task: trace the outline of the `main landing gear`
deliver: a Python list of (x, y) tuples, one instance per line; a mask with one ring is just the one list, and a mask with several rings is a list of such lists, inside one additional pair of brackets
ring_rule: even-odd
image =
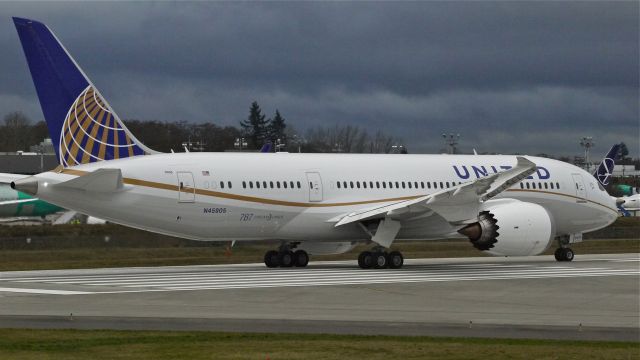
[(372, 251), (365, 251), (361, 252), (358, 258), (358, 265), (363, 269), (368, 269), (372, 268), (379, 269), (386, 268), (397, 269), (403, 266), (404, 259), (402, 255), (399, 251), (393, 251), (388, 253), (382, 249), (375, 249)]
[(294, 267), (307, 267), (309, 260), (309, 256), (307, 252), (303, 250), (292, 251), (293, 248), (287, 245), (282, 245), (279, 250), (271, 250), (266, 252), (264, 258), (264, 262), (267, 267), (272, 268), (281, 267), (285, 268)]
[(554, 255), (556, 260), (559, 261), (572, 261), (574, 258), (574, 253), (572, 249), (567, 247), (560, 247), (555, 251)]

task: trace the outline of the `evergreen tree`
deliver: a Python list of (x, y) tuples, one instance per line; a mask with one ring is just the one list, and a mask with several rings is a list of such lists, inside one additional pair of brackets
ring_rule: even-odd
[(267, 138), (270, 122), (262, 112), (262, 111), (256, 100), (251, 104), (250, 113), (247, 119), (240, 122), (243, 132), (248, 138), (251, 147), (257, 149), (262, 146)]
[(281, 142), (286, 144), (286, 135), (285, 131), (287, 126), (284, 119), (276, 108), (275, 116), (271, 119), (269, 127), (269, 139), (276, 143), (279, 138)]

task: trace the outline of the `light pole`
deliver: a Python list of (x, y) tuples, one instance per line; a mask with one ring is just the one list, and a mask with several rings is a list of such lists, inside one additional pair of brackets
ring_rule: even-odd
[(590, 136), (586, 136), (588, 137), (582, 137), (580, 141), (580, 145), (584, 148), (584, 159), (585, 167), (587, 171), (590, 171), (591, 164), (590, 161), (590, 149), (595, 146), (595, 144), (592, 137)]
[(234, 142), (234, 147), (240, 151), (241, 151), (246, 148), (247, 148), (248, 144), (244, 137), (240, 138), (236, 138)]
[(447, 151), (448, 154), (455, 154), (457, 149), (455, 148), (458, 144), (460, 138), (460, 134), (456, 134), (450, 133), (449, 134), (443, 133), (442, 136), (445, 141), (445, 144)]

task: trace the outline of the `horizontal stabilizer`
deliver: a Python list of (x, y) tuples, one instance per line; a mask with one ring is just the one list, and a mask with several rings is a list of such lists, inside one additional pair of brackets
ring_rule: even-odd
[(121, 170), (117, 169), (101, 168), (85, 175), (80, 176), (71, 180), (57, 184), (55, 186), (89, 191), (102, 192), (113, 192), (121, 190), (123, 187), (123, 182)]

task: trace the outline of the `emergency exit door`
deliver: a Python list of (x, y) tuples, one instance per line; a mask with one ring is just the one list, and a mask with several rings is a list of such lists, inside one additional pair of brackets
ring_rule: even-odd
[(307, 172), (306, 175), (309, 188), (309, 202), (321, 202), (323, 199), (322, 183), (320, 175), (318, 172)]

